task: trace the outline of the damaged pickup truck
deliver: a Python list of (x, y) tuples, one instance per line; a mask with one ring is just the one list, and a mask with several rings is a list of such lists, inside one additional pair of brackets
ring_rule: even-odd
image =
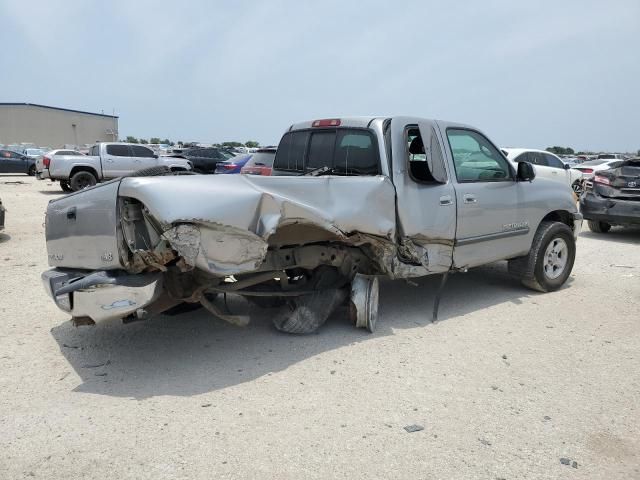
[(354, 117), (310, 121), (292, 125), (280, 141), (271, 176), (142, 176), (117, 179), (49, 202), (46, 217), (46, 237), (49, 263), (54, 269), (42, 273), (46, 290), (61, 309), (88, 322), (115, 319), (131, 321), (150, 317), (184, 303), (199, 303), (215, 315), (236, 325), (246, 325), (249, 317), (233, 315), (219, 306), (218, 294), (236, 294), (264, 307), (277, 307), (272, 319), (278, 329), (292, 333), (309, 333), (319, 328), (337, 306), (347, 303), (353, 324), (374, 331), (378, 311), (379, 275), (399, 280), (434, 274), (446, 274), (501, 260), (508, 260), (510, 271), (529, 287), (539, 291), (552, 291), (562, 287), (573, 267), (576, 239), (583, 222), (570, 189), (553, 181), (537, 178), (530, 163), (520, 162), (516, 169), (481, 131), (470, 126), (411, 117)]

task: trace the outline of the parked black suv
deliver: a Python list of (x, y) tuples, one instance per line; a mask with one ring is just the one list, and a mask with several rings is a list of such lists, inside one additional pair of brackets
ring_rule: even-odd
[(612, 225), (640, 225), (640, 157), (624, 161), (614, 168), (595, 172), (593, 179), (587, 182), (585, 193), (580, 200), (580, 209), (592, 232), (605, 233), (609, 231)]
[(235, 157), (230, 153), (222, 149), (213, 147), (195, 147), (184, 151), (179, 155), (192, 162), (195, 171), (199, 173), (214, 173), (218, 164)]

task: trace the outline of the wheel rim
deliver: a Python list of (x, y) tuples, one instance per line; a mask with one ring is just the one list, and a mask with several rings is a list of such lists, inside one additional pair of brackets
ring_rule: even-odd
[(544, 258), (543, 268), (545, 276), (550, 279), (556, 279), (562, 275), (565, 270), (568, 260), (569, 251), (567, 243), (564, 239), (558, 237), (551, 240), (545, 251)]
[(574, 183), (572, 186), (574, 192), (579, 195), (583, 192), (582, 185), (580, 182), (574, 182)]

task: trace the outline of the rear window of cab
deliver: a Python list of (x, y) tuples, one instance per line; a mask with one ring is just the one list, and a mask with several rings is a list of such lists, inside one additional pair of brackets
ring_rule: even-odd
[(379, 154), (375, 135), (367, 129), (345, 128), (301, 130), (286, 133), (279, 144), (273, 166), (275, 170), (303, 173), (319, 168), (326, 167), (334, 169), (336, 173), (367, 175), (379, 175)]

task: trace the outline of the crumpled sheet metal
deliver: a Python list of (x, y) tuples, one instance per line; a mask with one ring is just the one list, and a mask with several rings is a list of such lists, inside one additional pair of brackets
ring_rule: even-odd
[(147, 207), (151, 216), (166, 229), (163, 235), (189, 264), (218, 275), (227, 275), (253, 271), (260, 265), (266, 255), (269, 237), (280, 227), (292, 224), (314, 225), (348, 242), (351, 235), (360, 234), (374, 237), (392, 246), (395, 236), (395, 189), (388, 177), (268, 177), (237, 175), (198, 176), (150, 177), (129, 177), (122, 180), (118, 195), (137, 199)]

